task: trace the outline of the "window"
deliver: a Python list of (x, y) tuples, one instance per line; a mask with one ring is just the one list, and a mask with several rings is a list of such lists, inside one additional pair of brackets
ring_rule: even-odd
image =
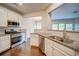
[(35, 21), (34, 25), (34, 29), (41, 29), (41, 21)]
[(72, 31), (73, 29), (73, 24), (66, 24), (66, 30), (68, 31)]
[(74, 29), (75, 31), (79, 31), (79, 24), (74, 24)]
[(65, 24), (59, 24), (59, 30), (64, 30), (65, 28)]
[(41, 29), (41, 22), (40, 21), (36, 23), (37, 27), (36, 25), (37, 29)]
[(42, 27), (41, 23), (42, 19), (42, 17), (40, 16), (36, 16), (38, 17), (32, 17), (32, 18), (34, 21), (33, 20), (34, 24), (33, 22), (33, 27), (34, 31), (36, 29), (41, 29)]
[(54, 30), (58, 30), (58, 24), (52, 24), (52, 29)]

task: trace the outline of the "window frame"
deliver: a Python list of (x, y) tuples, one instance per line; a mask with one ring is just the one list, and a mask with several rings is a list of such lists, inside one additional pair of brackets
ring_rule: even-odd
[(38, 27), (38, 24), (36, 23), (40, 23), (41, 25), (40, 30), (41, 28), (42, 30), (42, 25), (41, 21), (36, 21), (34, 22), (34, 26), (35, 26), (37, 27), (33, 29), (36, 30), (40, 29)]

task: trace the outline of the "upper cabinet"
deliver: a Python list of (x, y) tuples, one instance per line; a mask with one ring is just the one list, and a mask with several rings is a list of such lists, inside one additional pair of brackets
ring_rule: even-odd
[(19, 15), (18, 18), (18, 22), (21, 24), (19, 25), (22, 29), (23, 25), (22, 27), (23, 23), (23, 19), (22, 15)]
[[(7, 22), (8, 20), (11, 21), (19, 22), (21, 24), (22, 22), (20, 21), (24, 18), (21, 17), (23, 16), (19, 14), (6, 8), (1, 6), (0, 7), (0, 26), (7, 27)], [(21, 25), (19, 26), (21, 27)]]
[(0, 6), (0, 26), (2, 26), (6, 27), (7, 25), (7, 10), (4, 8)]
[(8, 12), (8, 16), (7, 19), (11, 21), (19, 22), (20, 24), (20, 28), (21, 26), (21, 21), (23, 18), (21, 17), (23, 16), (19, 14), (10, 10), (6, 11)]
[(18, 17), (17, 13), (16, 13), (12, 11), (8, 10), (7, 13), (8, 11), (8, 20), (14, 21), (18, 21), (19, 17)]
[(52, 20), (55, 19), (53, 20), (60, 19), (64, 19), (75, 18), (79, 18), (79, 3), (66, 3), (62, 5), (49, 13)]

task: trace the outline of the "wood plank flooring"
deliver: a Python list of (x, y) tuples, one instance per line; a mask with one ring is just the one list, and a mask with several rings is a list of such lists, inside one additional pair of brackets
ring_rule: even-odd
[(2, 56), (45, 56), (40, 50), (39, 48), (35, 47), (31, 47), (29, 43), (28, 42), (24, 42), (24, 43), (20, 45), (9, 50), (2, 54)]

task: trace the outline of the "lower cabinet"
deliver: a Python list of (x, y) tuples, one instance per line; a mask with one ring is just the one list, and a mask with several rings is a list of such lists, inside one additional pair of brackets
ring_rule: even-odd
[[(53, 41), (49, 39), (45, 38), (45, 54), (48, 56), (75, 56), (75, 50), (73, 50), (60, 44)], [(78, 54), (78, 53), (77, 52), (77, 54)]]
[(56, 47), (53, 47), (52, 50), (53, 56), (67, 56), (69, 55), (65, 53), (61, 50)]
[(43, 53), (44, 51), (45, 53), (45, 40), (43, 36), (39, 35), (39, 47)]
[(39, 35), (35, 34), (31, 34), (30, 41), (30, 45), (33, 46), (39, 47)]
[(31, 40), (30, 44), (33, 46), (36, 46), (40, 48), (42, 51), (44, 53), (48, 56), (75, 56), (79, 55), (79, 52), (76, 51), (63, 45), (58, 43), (54, 41), (49, 39), (50, 38), (43, 37), (36, 34), (31, 34), (31, 38), (30, 42)]
[(53, 55), (52, 50), (52, 45), (53, 47), (52, 42), (50, 39), (45, 38), (45, 54), (48, 56), (52, 56)]
[(55, 47), (65, 55), (68, 56), (75, 56), (75, 50), (69, 48), (65, 46), (55, 42), (53, 42), (54, 47)]
[(49, 46), (45, 46), (45, 54), (48, 56), (52, 56), (53, 55), (52, 48)]
[(8, 35), (0, 37), (0, 53), (10, 48), (10, 35)]

